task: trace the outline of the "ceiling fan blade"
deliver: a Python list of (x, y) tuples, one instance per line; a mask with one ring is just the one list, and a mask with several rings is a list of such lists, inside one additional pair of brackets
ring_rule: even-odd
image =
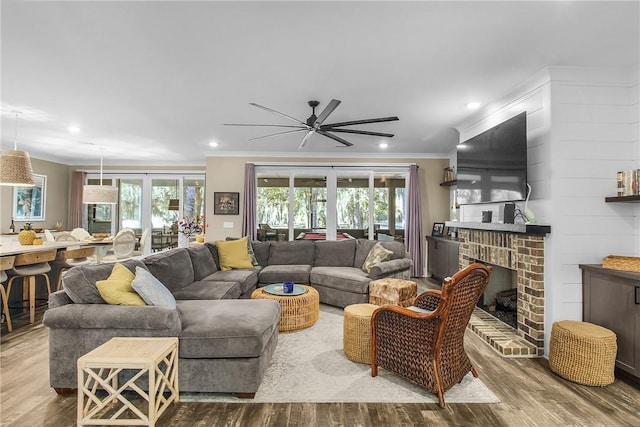
[(309, 130), (300, 143), (298, 149), (300, 149), (304, 147), (310, 137), (314, 132), (313, 130)]
[(324, 126), (323, 126), (319, 129), (324, 131), (339, 132), (357, 134), (367, 135), (374, 136), (386, 137), (390, 138), (394, 137), (394, 134), (366, 131), (361, 130), (345, 129), (340, 129), (328, 128)]
[(340, 100), (332, 99), (330, 102), (323, 110), (317, 118), (314, 124), (315, 128), (321, 125), (328, 117), (339, 105), (341, 102)]
[(360, 124), (375, 123), (381, 122), (396, 121), (400, 119), (394, 116), (393, 117), (389, 117), (369, 119), (351, 121), (328, 124), (323, 127), (328, 128), (347, 126)]
[(250, 138), (249, 141), (267, 138), (286, 134), (301, 132), (307, 130), (306, 128), (300, 128), (300, 129), (285, 131), (271, 134), (253, 138)]
[(253, 124), (231, 123), (226, 123), (223, 125), (228, 126), (243, 126), (264, 127), (274, 127), (293, 128), (297, 128), (304, 129), (308, 127), (306, 126), (290, 125), (286, 125), (264, 124)]
[(346, 146), (352, 146), (353, 144), (339, 137), (322, 130), (317, 130), (317, 132), (342, 144)]
[(295, 122), (304, 126), (307, 124), (297, 119), (285, 114), (269, 108), (260, 105), (255, 103), (250, 103), (250, 105), (260, 108), (264, 110), (269, 111), (284, 117)]

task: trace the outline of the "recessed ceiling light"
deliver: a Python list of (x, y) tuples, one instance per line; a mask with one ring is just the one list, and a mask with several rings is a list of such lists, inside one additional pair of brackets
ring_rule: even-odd
[(379, 148), (384, 149), (388, 148), (388, 143), (384, 142), (379, 144)]
[(217, 147), (218, 145), (219, 144), (215, 141), (210, 141), (209, 144), (211, 147)]
[(480, 104), (479, 102), (470, 102), (466, 104), (467, 108), (473, 110), (479, 108)]
[(75, 125), (72, 125), (68, 126), (68, 131), (71, 133), (79, 133), (81, 130), (79, 126)]

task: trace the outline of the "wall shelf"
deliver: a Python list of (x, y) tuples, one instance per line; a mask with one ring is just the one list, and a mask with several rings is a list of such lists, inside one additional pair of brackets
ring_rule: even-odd
[(626, 203), (636, 203), (640, 202), (640, 195), (634, 195), (630, 196), (621, 196), (607, 197), (605, 198), (605, 202), (610, 203), (617, 203), (621, 202)]
[(448, 187), (452, 186), (457, 185), (457, 180), (452, 180), (454, 181), (449, 181), (441, 182), (439, 186)]

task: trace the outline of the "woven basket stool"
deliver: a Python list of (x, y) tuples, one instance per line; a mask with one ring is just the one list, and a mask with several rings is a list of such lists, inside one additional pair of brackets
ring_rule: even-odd
[(378, 305), (391, 304), (407, 307), (414, 304), (417, 293), (417, 285), (414, 281), (392, 278), (385, 278), (376, 280), (370, 282), (369, 287), (369, 303)]
[(614, 382), (615, 359), (617, 351), (617, 345), (615, 333), (603, 327), (586, 322), (566, 320), (553, 323), (550, 341), (549, 358), (549, 364), (552, 371), (566, 379), (579, 384), (591, 386), (605, 386)]
[(344, 312), (343, 337), (343, 348), (345, 356), (352, 361), (367, 364), (371, 362), (371, 317), (373, 313), (379, 306), (371, 304), (364, 304), (355, 304), (345, 307)]

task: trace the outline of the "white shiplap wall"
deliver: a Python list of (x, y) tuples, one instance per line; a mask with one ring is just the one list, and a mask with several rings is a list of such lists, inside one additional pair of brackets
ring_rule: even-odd
[[(539, 73), (515, 91), (485, 109), (483, 114), (460, 128), (461, 142), (524, 110), (527, 111), (528, 155), (528, 180), (533, 189), (529, 206), (536, 215), (537, 223), (552, 225), (552, 231), (545, 241), (545, 311), (546, 349), (552, 322), (565, 319), (581, 319), (582, 313), (581, 263), (600, 263), (607, 254), (640, 255), (640, 204), (606, 204), (603, 198), (616, 195), (616, 171), (640, 168), (640, 123), (638, 69), (599, 69), (568, 67), (551, 67)], [(492, 209), (496, 219), (499, 205), (463, 206), (460, 217), (465, 221), (480, 221), (480, 211)]]

